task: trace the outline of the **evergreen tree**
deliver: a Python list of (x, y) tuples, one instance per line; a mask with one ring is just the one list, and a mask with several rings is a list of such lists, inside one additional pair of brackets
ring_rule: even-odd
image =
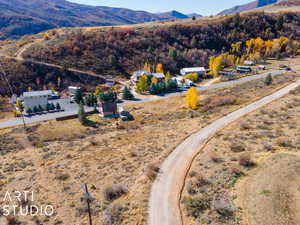
[(39, 112), (43, 112), (44, 110), (42, 106), (40, 105), (38, 105), (38, 110)]
[(272, 75), (269, 73), (265, 79), (265, 84), (268, 85), (268, 86), (272, 84), (273, 80)]
[(155, 95), (159, 93), (158, 90), (158, 84), (156, 83), (152, 83), (150, 86), (149, 92), (151, 93), (149, 94)]
[(50, 110), (55, 110), (55, 106), (52, 102), (50, 105)]
[(86, 116), (84, 106), (82, 102), (80, 102), (78, 112), (78, 118), (80, 122), (82, 125), (86, 123)]
[(59, 103), (57, 101), (56, 106), (57, 111), (58, 110), (61, 110), (61, 107)]
[(83, 91), (81, 89), (77, 89), (75, 93), (74, 99), (77, 104), (81, 104), (79, 103), (83, 101)]
[(29, 107), (26, 111), (26, 112), (28, 115), (32, 114), (32, 109), (30, 108)]
[(132, 100), (134, 97), (130, 90), (126, 85), (125, 88), (123, 90), (122, 94), (122, 98), (126, 100)]
[(48, 113), (51, 109), (51, 104), (49, 103), (47, 103), (46, 107), (46, 111), (48, 111)]
[(38, 107), (36, 106), (33, 107), (33, 112), (36, 113), (40, 112), (39, 111)]

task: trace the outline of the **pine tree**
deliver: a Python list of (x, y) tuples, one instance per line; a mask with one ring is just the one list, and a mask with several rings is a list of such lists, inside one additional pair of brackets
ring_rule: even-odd
[(189, 89), (187, 93), (186, 98), (187, 104), (189, 108), (195, 110), (197, 108), (198, 102), (197, 89), (194, 87), (193, 87)]
[(122, 93), (122, 98), (126, 100), (131, 100), (135, 97), (134, 96), (131, 92), (129, 88), (126, 86), (125, 86)]
[(265, 79), (265, 84), (268, 85), (268, 86), (272, 84), (273, 80), (272, 75), (269, 73)]
[(81, 124), (84, 125), (86, 122), (86, 116), (84, 106), (82, 102), (80, 102), (78, 112), (78, 118)]
[(75, 93), (75, 95), (74, 99), (77, 104), (80, 104), (83, 100), (83, 93), (81, 89), (77, 89)]
[(29, 107), (26, 111), (26, 112), (28, 115), (32, 114), (32, 109), (30, 108)]
[(60, 111), (61, 109), (61, 107), (59, 103), (57, 101), (56, 105), (56, 109)]

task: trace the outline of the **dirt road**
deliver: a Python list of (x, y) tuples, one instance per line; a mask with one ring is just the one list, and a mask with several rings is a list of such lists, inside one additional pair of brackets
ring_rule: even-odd
[(186, 175), (193, 160), (199, 151), (205, 144), (215, 133), (234, 121), (247, 114), (258, 109), (263, 106), (287, 94), (292, 90), (299, 86), (300, 86), (300, 79), (286, 87), (274, 93), (248, 105), (217, 120), (189, 137), (174, 150), (162, 164), (160, 173), (154, 183), (151, 190), (149, 205), (149, 212), (148, 225), (182, 225), (182, 218), (179, 203), (181, 197), (181, 193)]

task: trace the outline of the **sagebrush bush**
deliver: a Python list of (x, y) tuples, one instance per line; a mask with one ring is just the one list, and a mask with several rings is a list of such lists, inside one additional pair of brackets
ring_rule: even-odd
[(185, 206), (186, 210), (188, 216), (191, 216), (195, 218), (199, 218), (204, 210), (208, 209), (210, 206), (210, 200), (208, 197), (204, 196), (199, 196), (195, 197), (188, 197), (184, 198), (183, 202)]
[(110, 202), (115, 200), (123, 195), (128, 193), (128, 188), (121, 184), (116, 184), (109, 187), (105, 188), (103, 193), (104, 197), (105, 200)]
[(103, 218), (104, 222), (103, 220), (104, 225), (115, 225), (120, 224), (122, 218), (121, 218), (123, 207), (121, 205), (115, 204), (104, 211)]
[(250, 155), (249, 154), (245, 154), (245, 155), (240, 156), (239, 163), (241, 166), (247, 167), (251, 167), (255, 166), (255, 164), (252, 160)]

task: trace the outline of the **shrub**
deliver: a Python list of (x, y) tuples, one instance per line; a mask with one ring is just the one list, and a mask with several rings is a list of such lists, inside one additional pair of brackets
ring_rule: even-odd
[(123, 209), (122, 206), (116, 204), (112, 206), (104, 211), (104, 214), (103, 219), (104, 225), (113, 225), (120, 224), (121, 220), (121, 214)]
[(235, 209), (232, 204), (228, 197), (224, 196), (218, 196), (213, 200), (212, 205), (213, 209), (217, 211), (219, 214), (225, 217), (230, 217), (234, 215)]
[(156, 164), (151, 164), (147, 166), (145, 170), (145, 173), (147, 177), (151, 180), (154, 180), (159, 172), (160, 170), (159, 166)]
[(187, 212), (187, 215), (195, 218), (199, 218), (200, 217), (202, 212), (210, 207), (210, 201), (208, 197), (204, 196), (202, 197), (198, 196), (196, 197), (185, 197), (183, 201), (184, 204)]
[(131, 93), (130, 89), (126, 86), (125, 86), (122, 92), (122, 98), (126, 100), (130, 100), (134, 99), (134, 95)]
[(222, 160), (217, 154), (213, 153), (212, 152), (210, 156), (211, 160), (212, 161), (216, 163), (222, 162)]
[(200, 187), (209, 183), (207, 179), (205, 178), (203, 174), (198, 173), (195, 178), (196, 178), (196, 183), (197, 187)]
[(244, 154), (246, 155), (242, 155), (239, 160), (239, 164), (242, 166), (247, 167), (252, 167), (256, 164), (251, 160), (251, 158), (249, 154)]
[(282, 137), (277, 140), (277, 144), (281, 147), (292, 147), (292, 144), (290, 140), (286, 138)]
[(241, 152), (245, 151), (246, 148), (244, 144), (243, 143), (235, 142), (231, 144), (231, 151), (236, 152)]
[(123, 195), (128, 193), (128, 189), (124, 186), (122, 184), (118, 184), (105, 188), (105, 189), (103, 193), (104, 197), (105, 200), (110, 202), (115, 200)]
[(191, 73), (186, 75), (185, 74), (184, 78), (190, 80), (194, 82), (197, 82), (199, 79), (199, 74), (197, 73)]
[(272, 84), (273, 80), (271, 73), (270, 75), (269, 73), (265, 79), (265, 81), (264, 81), (267, 86), (268, 84), (268, 86)]

